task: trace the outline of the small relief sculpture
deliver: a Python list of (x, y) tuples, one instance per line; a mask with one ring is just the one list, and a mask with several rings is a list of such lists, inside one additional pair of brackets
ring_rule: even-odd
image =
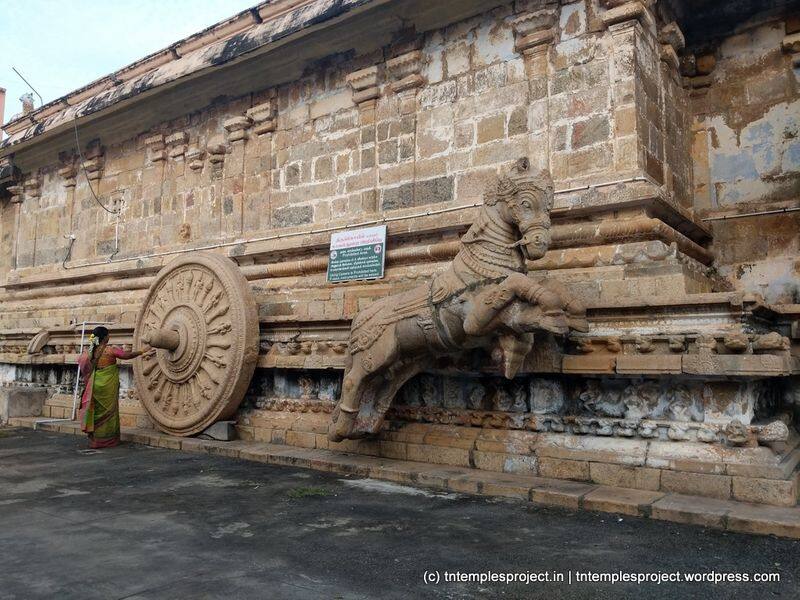
[(441, 405), (439, 392), (435, 380), (431, 377), (421, 377), (421, 395), (424, 407), (438, 407)]
[(563, 411), (565, 402), (563, 387), (559, 381), (551, 379), (539, 378), (533, 378), (530, 382), (530, 396), (531, 412), (538, 414), (559, 414)]
[(298, 382), (300, 397), (304, 399), (316, 398), (318, 391), (318, 383), (310, 377), (304, 376), (298, 377)]
[(512, 399), (511, 412), (523, 413), (528, 411), (526, 387), (522, 384), (513, 384), (511, 391)]
[(586, 331), (585, 311), (577, 302), (570, 302), (551, 289), (527, 276), (526, 261), (543, 257), (550, 243), (550, 214), (553, 204), (553, 185), (549, 173), (530, 174), (527, 159), (520, 159), (509, 174), (500, 178), (495, 186), (485, 194), (484, 205), (472, 226), (462, 238), (459, 252), (448, 269), (434, 277), (430, 283), (375, 302), (356, 316), (352, 324), (342, 395), (334, 413), (329, 435), (331, 441), (361, 437), (377, 432), (394, 397), (403, 384), (430, 364), (433, 358), (483, 347), (499, 359), (505, 378), (513, 379), (533, 346), (535, 331), (546, 331), (562, 335), (573, 329)]
[(620, 418), (625, 416), (626, 406), (623, 400), (623, 395), (617, 389), (605, 389), (599, 381), (589, 379), (586, 383), (586, 388), (579, 395), (579, 405), (582, 411), (591, 415)]
[(682, 385), (676, 385), (672, 390), (670, 400), (666, 412), (666, 416), (676, 421), (689, 421), (702, 422), (704, 419), (704, 413), (703, 409), (696, 400), (696, 399), (686, 386)]
[(467, 394), (467, 405), (470, 410), (484, 410), (484, 402), (486, 395), (486, 389), (481, 383), (475, 383), (471, 385)]
[(498, 386), (495, 391), (492, 398), (492, 410), (496, 411), (505, 412), (511, 411), (513, 402), (512, 396), (506, 388), (502, 386)]
[(640, 383), (632, 383), (623, 391), (623, 402), (625, 405), (625, 419), (641, 419), (650, 417), (658, 404), (659, 400), (660, 391), (658, 383), (651, 381)]
[(463, 409), (465, 406), (462, 396), (462, 387), (459, 381), (454, 378), (445, 378), (443, 381), (443, 407), (447, 409)]

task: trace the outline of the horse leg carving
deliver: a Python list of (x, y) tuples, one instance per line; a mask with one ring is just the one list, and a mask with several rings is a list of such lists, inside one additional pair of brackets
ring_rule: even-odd
[(545, 315), (562, 313), (560, 297), (549, 289), (536, 283), (523, 274), (515, 273), (505, 278), (501, 283), (492, 285), (478, 295), (473, 302), (473, 307), (464, 322), (464, 330), (468, 335), (477, 336), (484, 335), (490, 331), (495, 321), (495, 317), (515, 299), (519, 299), (531, 305), (538, 305)]
[(393, 327), (386, 330), (373, 346), (352, 356), (352, 361), (346, 372), (343, 383), (342, 397), (329, 430), (329, 440), (334, 441), (363, 437), (377, 432), (393, 399), (403, 384), (420, 371), (420, 361), (410, 357), (403, 360), (398, 357), (398, 343), (396, 337), (396, 329)]

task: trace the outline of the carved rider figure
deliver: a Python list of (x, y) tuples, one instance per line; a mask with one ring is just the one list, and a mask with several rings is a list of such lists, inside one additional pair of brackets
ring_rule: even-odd
[(564, 335), (572, 328), (586, 331), (583, 307), (575, 302), (568, 303), (557, 292), (527, 276), (527, 261), (542, 258), (550, 244), (550, 213), (553, 203), (553, 186), (549, 173), (530, 174), (528, 159), (519, 159), (511, 170), (486, 192), (482, 209), (472, 226), (462, 238), (460, 250), (448, 269), (434, 277), (430, 283), (377, 301), (358, 314), (352, 323), (348, 357), (341, 399), (333, 416), (329, 437), (334, 441), (360, 437), (377, 432), (396, 393), (406, 381), (424, 369), (435, 357), (480, 347), (489, 349), (493, 358), (503, 366), (503, 373), (509, 380), (515, 376), (533, 345), (534, 332), (538, 330)]

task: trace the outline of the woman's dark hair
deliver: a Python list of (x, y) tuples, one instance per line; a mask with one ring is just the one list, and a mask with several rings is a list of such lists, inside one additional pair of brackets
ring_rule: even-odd
[(109, 331), (106, 327), (102, 326), (98, 326), (93, 329), (92, 333), (98, 340), (102, 340), (109, 335)]
[[(106, 327), (98, 326), (93, 329), (92, 333), (95, 337), (99, 344), (109, 336), (109, 331)], [(95, 349), (96, 350), (98, 346), (94, 346), (91, 351), (91, 355), (90, 359), (94, 360)]]

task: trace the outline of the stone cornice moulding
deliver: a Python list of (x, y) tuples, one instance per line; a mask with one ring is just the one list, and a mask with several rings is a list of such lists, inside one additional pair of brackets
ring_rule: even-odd
[(626, 2), (620, 2), (617, 0), (601, 0), (601, 5), (607, 9), (599, 15), (602, 22), (607, 28), (612, 29), (621, 27), (625, 28), (634, 22), (639, 22), (644, 28), (652, 33), (656, 33), (656, 20), (649, 8), (653, 3), (650, 1), (634, 0), (630, 0)]
[(557, 7), (531, 13), (524, 13), (514, 18), (512, 24), (515, 37), (515, 51), (522, 54), (529, 54), (544, 50), (555, 41), (556, 35)]
[(253, 131), (258, 136), (273, 132), (276, 128), (277, 108), (277, 102), (275, 96), (275, 90), (272, 90), (270, 99), (263, 103), (254, 106), (246, 111), (246, 117), (250, 119), (253, 123)]
[(225, 156), (228, 150), (227, 146), (219, 139), (216, 139), (208, 143), (207, 150), (209, 162), (215, 165), (219, 165), (224, 162)]
[(59, 162), (60, 166), (57, 172), (58, 176), (63, 180), (62, 184), (66, 189), (74, 188), (76, 184), (77, 168), (76, 164), (77, 156), (70, 153), (64, 152), (59, 155)]
[(386, 62), (386, 70), (389, 77), (393, 80), (390, 86), (393, 92), (398, 93), (408, 90), (413, 90), (424, 85), (426, 82), (424, 78), (421, 74), (422, 68), (422, 51), (417, 49), (406, 53), (391, 59)]
[(223, 126), (228, 133), (228, 141), (232, 144), (239, 142), (243, 142), (248, 138), (247, 131), (253, 124), (253, 120), (248, 116), (234, 116), (224, 121)]
[(683, 34), (676, 22), (672, 21), (661, 28), (658, 33), (658, 40), (661, 45), (660, 56), (661, 60), (671, 67), (672, 71), (677, 74), (680, 69), (680, 59), (678, 55), (685, 47), (685, 39)]
[(168, 154), (169, 157), (176, 160), (182, 160), (185, 154), (188, 140), (188, 133), (184, 131), (179, 131), (170, 135), (165, 138), (164, 142), (169, 149)]
[[(0, 154), (26, 151), (70, 132), (76, 119), (83, 128), (123, 104), (137, 104), (150, 97), (152, 93), (194, 76), (205, 70), (215, 69), (239, 60), (246, 55), (262, 55), (309, 36), (318, 35), (320, 31), (340, 27), (342, 22), (360, 16), (375, 5), (384, 4), (386, 0), (267, 0), (235, 16), (140, 60), (112, 74), (90, 83), (25, 115), (13, 118), (3, 128), (9, 136), (0, 142)], [(197, 40), (202, 45), (185, 56), (181, 55), (189, 40)], [(324, 58), (321, 54), (308, 59)], [(37, 166), (42, 157), (37, 155)]]
[(149, 161), (153, 163), (163, 161), (166, 159), (164, 135), (160, 133), (149, 137), (144, 140), (144, 144), (147, 150), (147, 157)]
[(40, 123), (44, 120), (70, 107), (80, 103), (114, 87), (145, 75), (171, 62), (177, 61), (188, 54), (226, 40), (239, 33), (270, 20), (276, 19), (317, 0), (267, 0), (257, 5), (185, 38), (167, 47), (142, 58), (106, 76), (92, 82), (64, 96), (46, 104), (28, 115), (15, 116), (6, 123), (5, 130), (10, 136), (31, 124)]
[(374, 101), (380, 96), (380, 91), (378, 86), (379, 78), (379, 69), (377, 65), (355, 71), (346, 76), (346, 81), (350, 86), (353, 92), (352, 101), (363, 108), (374, 105)]
[(22, 185), (25, 190), (25, 198), (37, 198), (42, 195), (42, 183), (38, 174), (32, 174), (27, 177)]
[(206, 154), (205, 150), (196, 146), (193, 146), (188, 149), (185, 155), (189, 168), (195, 171), (202, 169), (204, 164), (204, 159)]
[(5, 189), (11, 194), (10, 202), (13, 204), (19, 204), (23, 202), (24, 198), (24, 187), (20, 184), (9, 186)]

